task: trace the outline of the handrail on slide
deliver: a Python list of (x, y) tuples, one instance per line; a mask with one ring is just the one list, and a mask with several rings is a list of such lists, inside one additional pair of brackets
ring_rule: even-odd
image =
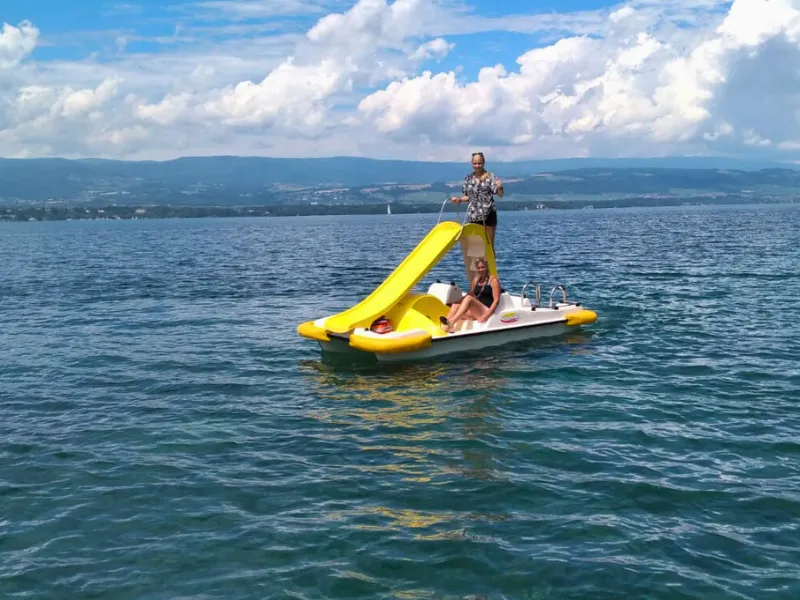
[[(442, 204), (437, 220), (437, 226), (441, 221), (441, 219), (443, 214), (444, 208), (450, 200), (450, 196), (447, 196)], [(458, 222), (460, 221), (459, 213), (460, 215), (460, 203), (456, 203), (456, 217), (455, 221)], [(468, 211), (465, 211), (463, 219), (461, 222), (462, 228), (466, 221)]]

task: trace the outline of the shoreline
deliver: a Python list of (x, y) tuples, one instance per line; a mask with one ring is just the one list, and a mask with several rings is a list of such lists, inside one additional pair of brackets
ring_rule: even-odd
[[(407, 214), (439, 214), (442, 205), (430, 204), (391, 203), (392, 215), (387, 215), (386, 204), (352, 205), (281, 205), (259, 206), (161, 205), (140, 204), (95, 206), (77, 205), (68, 206), (36, 205), (0, 205), (0, 222), (60, 221), (87, 220), (125, 220), (197, 218), (269, 217), (385, 215), (392, 216)], [(505, 212), (525, 212), (633, 208), (656, 208), (688, 206), (726, 206), (772, 204), (800, 204), (799, 198), (735, 196), (710, 200), (706, 197), (668, 198), (626, 198), (610, 200), (565, 200), (553, 202), (498, 202), (498, 210)], [(447, 205), (443, 215), (464, 217), (464, 209), (457, 213), (453, 206)]]

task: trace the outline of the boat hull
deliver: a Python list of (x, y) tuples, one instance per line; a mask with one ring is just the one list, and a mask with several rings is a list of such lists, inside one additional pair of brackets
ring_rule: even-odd
[[(453, 325), (447, 321), (464, 312), (455, 309), (466, 296), (454, 280), (448, 283), (437, 280), (424, 293), (413, 290), (422, 278), (456, 245), (461, 248), (467, 282), (475, 281), (478, 274), (477, 267), (481, 261), (486, 263), (490, 275), (498, 275), (493, 252), (484, 227), (477, 224), (461, 224), (450, 221), (439, 222), (376, 289), (360, 302), (336, 314), (299, 324), (296, 331), (303, 337), (316, 341), (325, 353), (371, 357), (383, 362), (394, 362), (423, 360), (457, 353), (483, 351), (489, 348), (544, 337), (560, 335), (596, 321), (597, 313), (582, 307), (580, 303), (567, 301), (566, 287), (558, 285), (552, 289), (546, 307), (540, 303), (540, 284), (535, 284), (535, 298), (528, 298), (524, 292), (531, 282), (525, 285), (519, 295), (511, 294), (502, 288), (491, 315), (483, 322), (458, 320)], [(561, 291), (561, 302), (555, 302), (555, 295)]]
[(563, 323), (551, 323), (525, 326), (513, 329), (499, 330), (435, 339), (428, 348), (410, 352), (394, 354), (374, 354), (379, 361), (387, 363), (422, 360), (441, 357), (448, 355), (466, 352), (475, 352), (506, 345), (541, 338), (562, 335), (575, 328), (567, 326)]
[(340, 355), (361, 356), (370, 356), (383, 363), (419, 361), (468, 352), (478, 352), (497, 347), (542, 338), (558, 336), (573, 332), (583, 324), (577, 317), (589, 312), (588, 322), (594, 322), (594, 313), (578, 307), (565, 305), (555, 309), (542, 308), (534, 311), (529, 307), (525, 310), (517, 309), (514, 322), (503, 324), (496, 321), (484, 327), (469, 323), (468, 329), (452, 334), (433, 337), (425, 347), (405, 351), (377, 352), (366, 351), (354, 345), (350, 335), (331, 335), (328, 341), (317, 341), (323, 352)]

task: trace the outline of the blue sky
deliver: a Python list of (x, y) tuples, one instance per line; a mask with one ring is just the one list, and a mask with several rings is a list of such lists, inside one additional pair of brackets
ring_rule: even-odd
[[(798, 100), (785, 70), (774, 76), (776, 62), (789, 65), (800, 60), (800, 0), (630, 0), (612, 3), (599, 0), (473, 2), (466, 0), (212, 0), (101, 2), (41, 0), (2, 4), (0, 16), (0, 154), (7, 156), (95, 156), (158, 159), (190, 154), (368, 155), (390, 157), (455, 158), (479, 145), (504, 158), (718, 154), (793, 159), (800, 148), (800, 126), (793, 114)], [(755, 118), (765, 93), (772, 113)]]
[[(177, 23), (200, 22), (209, 18), (214, 13), (207, 2), (200, 0), (163, 1), (157, 0), (134, 0), (127, 2), (74, 0), (67, 2), (60, 0), (37, 0), (28, 2), (12, 2), (4, 5), (0, 13), (4, 22), (15, 23), (28, 19), (35, 23), (44, 30), (55, 34), (76, 31), (104, 31), (122, 29), (135, 29), (142, 35), (168, 35)], [(517, 14), (565, 13), (587, 10), (594, 10), (612, 6), (619, 3), (602, 0), (567, 0), (540, 2), (532, 2), (525, 0), (505, 0), (496, 3), (482, 2), (476, 3), (469, 8), (475, 13), (488, 16), (497, 16)], [(323, 7), (313, 11), (284, 12), (280, 10), (274, 10), (274, 19), (291, 19), (307, 25), (313, 24), (316, 16), (326, 13)], [(262, 22), (269, 19), (265, 15), (271, 5), (276, 6), (280, 2), (266, 2), (260, 17), (247, 17), (245, 11), (228, 20), (239, 22)], [(344, 2), (308, 2), (313, 5), (345, 8), (352, 3)]]
[[(33, 22), (42, 32), (42, 42), (32, 57), (43, 60), (76, 59), (95, 53), (98, 60), (112, 60), (119, 52), (118, 39), (127, 38), (125, 49), (132, 52), (167, 52), (172, 48), (227, 39), (262, 35), (274, 26), (274, 33), (287, 32), (302, 33), (312, 26), (326, 12), (323, 6), (345, 8), (353, 3), (332, 1), (325, 4), (308, 0), (317, 10), (295, 11), (278, 9), (281, 3), (291, 7), (292, 2), (246, 0), (242, 3), (221, 1), (185, 0), (168, 2), (153, 0), (134, 0), (130, 2), (91, 2), (83, 0), (38, 0), (34, 2), (15, 2), (0, 11), (0, 17), (5, 22), (15, 24), (25, 20)], [(444, 68), (454, 68), (460, 64), (473, 72), (487, 60), (513, 66), (515, 58), (538, 42), (540, 35), (505, 31), (490, 31), (456, 36), (463, 41), (456, 52), (441, 63)], [(469, 7), (471, 14), (493, 18), (506, 16), (563, 13), (603, 9), (619, 4), (602, 0), (570, 0), (539, 2), (520, 0), (504, 0), (496, 3), (479, 2)], [(232, 8), (237, 4), (264, 9), (238, 12)], [(225, 26), (239, 28), (231, 33), (226, 32)]]

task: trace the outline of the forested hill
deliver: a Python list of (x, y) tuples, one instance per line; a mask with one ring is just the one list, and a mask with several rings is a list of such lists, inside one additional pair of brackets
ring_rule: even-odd
[[(382, 202), (409, 192), (411, 186), (421, 192), (450, 192), (470, 169), (468, 163), (447, 163), (388, 161), (359, 158), (289, 159), (233, 157), (196, 157), (163, 162), (135, 162), (100, 160), (29, 159), (0, 159), (0, 202), (87, 201), (111, 200), (155, 204), (209, 204), (228, 205), (280, 203), (337, 198), (351, 202)], [(534, 196), (568, 194), (663, 194), (675, 190), (689, 190), (693, 193), (745, 193), (749, 190), (785, 194), (800, 186), (800, 172), (782, 165), (741, 161), (721, 158), (669, 158), (663, 159), (576, 159), (487, 164), (488, 168), (506, 180), (506, 193)]]
[[(728, 194), (760, 192), (764, 193), (789, 192), (795, 188), (800, 196), (800, 170), (786, 169), (765, 169), (756, 171), (697, 169), (624, 169), (594, 168), (542, 173), (511, 182), (506, 186), (516, 194), (531, 195), (584, 195), (605, 194), (626, 195), (700, 193), (704, 194), (723, 193)], [(434, 184), (430, 190), (445, 192), (449, 187), (445, 184)]]

